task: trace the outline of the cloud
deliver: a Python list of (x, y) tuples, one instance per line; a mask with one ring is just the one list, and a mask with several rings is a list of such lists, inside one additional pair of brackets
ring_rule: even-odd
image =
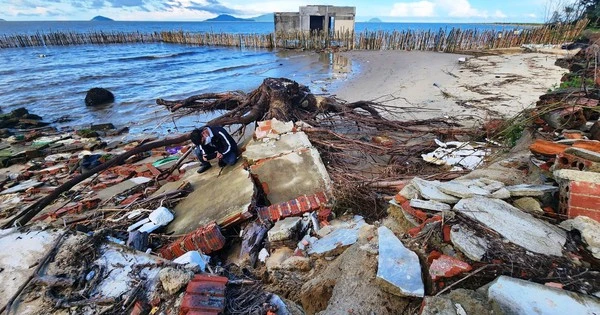
[(436, 3), (444, 13), (451, 17), (470, 18), (474, 17), (487, 18), (488, 16), (486, 11), (479, 10), (472, 7), (468, 0), (436, 0)]
[(503, 11), (498, 10), (497, 9), (494, 13), (493, 17), (497, 18), (501, 18), (502, 19), (507, 18), (507, 15), (502, 12)]
[(215, 14), (244, 14), (239, 10), (222, 5), (219, 1), (215, 0), (208, 0), (206, 4), (202, 4), (194, 2), (191, 2), (192, 5), (185, 7), (191, 10), (203, 11)]
[(537, 18), (537, 15), (534, 13), (529, 13), (531, 14), (527, 14), (526, 16), (532, 18)]
[(395, 3), (390, 14), (391, 16), (400, 17), (430, 17), (434, 16), (435, 3), (428, 1), (418, 1), (420, 2)]
[(108, 1), (112, 6), (113, 7), (117, 8), (128, 7), (143, 7), (145, 3), (144, 4), (144, 0), (105, 0)]

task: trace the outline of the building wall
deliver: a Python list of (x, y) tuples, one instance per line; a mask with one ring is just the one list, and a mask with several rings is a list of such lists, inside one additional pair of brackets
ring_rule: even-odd
[(353, 32), (354, 30), (354, 26), (355, 24), (353, 19), (340, 19), (339, 17), (335, 17), (334, 27), (334, 31), (337, 32), (347, 32), (345, 31)]
[(301, 31), (300, 17), (299, 13), (289, 12), (278, 12), (274, 14), (275, 31), (276, 33), (286, 31), (284, 32)]

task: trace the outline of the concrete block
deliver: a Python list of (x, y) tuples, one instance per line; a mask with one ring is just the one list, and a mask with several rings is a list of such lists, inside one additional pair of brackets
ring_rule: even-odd
[[(334, 230), (330, 232), (320, 239), (312, 243), (308, 252), (309, 255), (328, 256), (334, 256), (338, 254), (347, 247), (357, 242), (361, 226), (366, 225), (363, 218), (359, 216), (355, 216), (351, 222), (340, 223), (337, 228), (332, 224)], [(327, 232), (322, 229), (320, 229), (319, 234)]]
[(523, 197), (527, 196), (532, 197), (540, 197), (547, 193), (550, 193), (558, 191), (558, 187), (553, 186), (549, 185), (539, 185), (519, 184), (521, 185), (507, 186), (506, 188), (510, 193), (512, 197)]
[(476, 220), (494, 230), (513, 243), (523, 247), (532, 252), (548, 255), (558, 256), (562, 256), (562, 248), (566, 241), (566, 236), (565, 232), (552, 225), (537, 219), (530, 215), (501, 200), (482, 197), (472, 197), (474, 198), (463, 199), (455, 205), (454, 210), (463, 213), (464, 215)]
[(423, 209), (435, 211), (440, 211), (451, 210), (451, 206), (447, 204), (441, 202), (431, 201), (427, 201), (416, 199), (411, 199), (410, 201), (410, 205), (411, 207)]
[(559, 214), (567, 215), (570, 219), (579, 216), (586, 216), (600, 222), (600, 173), (570, 170), (562, 169), (554, 172), (554, 176), (560, 186), (559, 203)]
[(281, 241), (290, 239), (300, 230), (302, 218), (300, 217), (290, 217), (279, 221), (275, 223), (275, 225), (268, 231), (267, 235), (270, 242)]
[(579, 216), (574, 219), (567, 220), (562, 222), (560, 226), (570, 231), (574, 229), (580, 231), (583, 240), (586, 245), (587, 249), (598, 259), (600, 259), (600, 222), (594, 220), (590, 218), (583, 216)]
[(452, 244), (466, 256), (471, 259), (475, 261), (481, 261), (483, 257), (489, 248), (489, 242), (485, 239), (481, 237), (476, 236), (474, 231), (470, 229), (463, 225), (453, 225), (450, 232), (450, 237)]
[(304, 132), (298, 132), (281, 135), (278, 140), (271, 140), (267, 141), (255, 140), (250, 141), (246, 146), (245, 150), (242, 154), (242, 157), (247, 160), (250, 165), (254, 164), (257, 161), (280, 156), (291, 153), (299, 149), (312, 147), (312, 145)]
[(488, 288), (488, 299), (495, 304), (506, 314), (554, 314), (558, 315), (571, 314), (582, 314), (591, 315), (600, 313), (600, 302), (595, 298), (584, 295), (523, 280), (500, 275)]
[(490, 197), (492, 198), (499, 199), (507, 199), (511, 197), (510, 190), (509, 192), (506, 188), (502, 188), (496, 191), (497, 192), (492, 193)]
[(417, 255), (405, 247), (399, 239), (387, 227), (381, 226), (378, 230), (379, 251), (377, 277), (377, 281), (383, 290), (398, 296), (405, 296), (424, 297), (424, 286), (421, 274), (421, 266)]
[(458, 198), (447, 194), (439, 190), (440, 182), (438, 181), (428, 181), (415, 177), (411, 182), (419, 191), (421, 196), (425, 199), (447, 203), (453, 204), (458, 202)]

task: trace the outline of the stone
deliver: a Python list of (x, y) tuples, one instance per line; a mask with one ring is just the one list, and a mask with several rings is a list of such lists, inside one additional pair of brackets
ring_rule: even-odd
[(518, 245), (532, 252), (548, 255), (558, 256), (562, 256), (562, 250), (563, 246), (566, 242), (566, 233), (562, 230), (543, 221), (539, 220), (528, 214), (499, 199), (494, 199), (476, 196), (472, 198), (463, 199), (455, 205), (454, 210), (460, 212), (466, 216), (476, 220), (494, 230), (513, 243)]
[(411, 199), (410, 202), (410, 206), (416, 208), (435, 211), (441, 211), (450, 210), (451, 206), (447, 204), (439, 202), (428, 200), (430, 201), (426, 201), (417, 199)]
[(511, 197), (511, 193), (506, 188), (502, 188), (496, 191), (497, 192), (492, 193), (490, 197), (492, 198), (499, 199), (507, 199)]
[(588, 296), (527, 281), (506, 276), (500, 276), (488, 287), (488, 299), (506, 314), (587, 314), (591, 315), (600, 313), (600, 302), (595, 298)]
[(459, 182), (450, 181), (450, 182), (441, 183), (438, 187), (439, 190), (446, 194), (460, 198), (469, 198), (476, 194), (467, 186)]
[(402, 188), (398, 194), (408, 200), (418, 198), (419, 194), (419, 190), (413, 184), (409, 183)]
[(544, 212), (539, 201), (537, 199), (530, 197), (523, 197), (514, 201), (513, 204), (516, 207), (526, 212), (543, 214)]
[(266, 260), (266, 264), (267, 270), (271, 271), (273, 270), (282, 269), (282, 265), (284, 261), (293, 256), (294, 252), (292, 249), (285, 247), (282, 247), (278, 248), (272, 253), (270, 255)]
[(94, 106), (101, 105), (114, 102), (115, 98), (112, 92), (108, 90), (103, 88), (99, 88), (95, 87), (87, 91), (85, 101), (86, 106)]
[(574, 230), (574, 229), (580, 231), (583, 242), (587, 245), (587, 248), (592, 254), (595, 258), (600, 259), (600, 223), (594, 220), (584, 216), (578, 216), (578, 217), (564, 221), (559, 225), (569, 231)]
[(439, 190), (440, 182), (438, 181), (426, 181), (415, 176), (411, 182), (419, 191), (421, 196), (425, 199), (447, 203), (453, 204), (458, 202), (458, 198), (447, 194)]
[(290, 239), (296, 234), (297, 234), (301, 226), (302, 217), (289, 217), (275, 223), (275, 225), (268, 231), (267, 235), (269, 242), (281, 241)]
[(307, 257), (296, 256), (292, 256), (285, 260), (281, 265), (281, 269), (295, 271), (309, 271), (311, 268), (310, 263), (310, 259)]
[(377, 281), (383, 290), (395, 295), (403, 296), (424, 297), (424, 286), (421, 274), (421, 266), (417, 255), (405, 247), (399, 239), (387, 227), (381, 226), (378, 230), (379, 251), (377, 277)]
[(463, 225), (453, 225), (450, 232), (450, 237), (451, 241), (455, 248), (459, 250), (467, 257), (475, 261), (481, 261), (489, 248), (489, 242), (485, 239), (481, 237), (476, 236), (474, 231)]
[(433, 260), (429, 268), (429, 273), (431, 277), (434, 281), (440, 278), (449, 278), (469, 271), (473, 268), (467, 263), (453, 257), (446, 255), (441, 255), (440, 257)]
[(535, 197), (540, 197), (547, 193), (552, 193), (558, 191), (558, 187), (553, 186), (549, 185), (539, 185), (519, 184), (521, 185), (507, 186), (506, 188), (510, 193), (512, 197), (522, 197), (526, 196)]
[(160, 270), (158, 274), (161, 283), (163, 288), (167, 294), (172, 295), (178, 292), (187, 285), (189, 281), (194, 277), (194, 273), (188, 270), (182, 269), (176, 269), (171, 267), (167, 267)]
[(342, 227), (338, 228), (316, 241), (312, 243), (308, 252), (309, 255), (326, 256), (331, 257), (339, 254), (347, 247), (357, 242), (360, 230), (366, 224), (361, 216), (355, 216), (349, 227)]

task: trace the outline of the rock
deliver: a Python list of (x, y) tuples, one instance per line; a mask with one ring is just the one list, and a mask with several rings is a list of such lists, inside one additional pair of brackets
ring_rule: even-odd
[(502, 188), (493, 193), (492, 194), (490, 197), (497, 199), (507, 199), (511, 197), (511, 193), (506, 188)]
[(524, 212), (501, 200), (482, 197), (472, 197), (474, 198), (463, 199), (455, 205), (454, 210), (463, 213), (464, 215), (476, 220), (494, 230), (513, 243), (523, 247), (532, 252), (548, 255), (562, 256), (562, 248), (566, 241), (566, 233), (559, 229)]
[(403, 197), (408, 200), (416, 198), (418, 198), (419, 194), (419, 190), (412, 184), (410, 183), (406, 185), (400, 190), (399, 195)]
[(558, 187), (553, 186), (549, 185), (539, 185), (519, 184), (521, 185), (507, 186), (506, 188), (510, 193), (512, 197), (520, 197), (525, 196), (536, 197), (540, 197), (547, 193), (552, 193), (558, 191)]
[(543, 214), (544, 212), (539, 201), (537, 199), (530, 197), (524, 197), (518, 199), (513, 202), (513, 205), (523, 211), (533, 213), (538, 213)]
[(458, 202), (458, 198), (447, 194), (439, 190), (440, 182), (438, 181), (426, 181), (417, 177), (416, 177), (411, 181), (419, 191), (421, 196), (425, 199), (437, 201), (447, 203), (453, 204)]
[[(336, 256), (347, 247), (357, 242), (360, 229), (366, 224), (361, 216), (355, 216), (352, 221), (352, 222), (344, 224), (334, 230), (320, 239), (312, 243), (308, 252), (309, 255), (328, 256)], [(320, 233), (325, 229), (321, 229)]]
[(405, 296), (424, 297), (424, 285), (421, 276), (421, 266), (417, 255), (405, 247), (399, 239), (387, 228), (382, 226), (378, 229), (379, 245), (379, 254), (378, 263), (377, 280), (382, 289), (390, 293), (400, 296)]
[(205, 271), (206, 267), (210, 260), (210, 256), (201, 254), (197, 251), (191, 251), (187, 252), (181, 256), (173, 260), (174, 263), (186, 265), (184, 264), (193, 264), (199, 267), (200, 271), (203, 272)]
[(493, 303), (502, 311), (506, 314), (600, 314), (600, 303), (597, 299), (584, 295), (531, 282), (506, 276), (500, 276), (488, 287), (488, 298)]
[(472, 267), (467, 263), (453, 257), (442, 255), (438, 258), (433, 260), (429, 268), (429, 273), (431, 277), (434, 281), (440, 278), (448, 278), (453, 277), (462, 273), (472, 270)]
[(285, 260), (281, 265), (281, 269), (295, 271), (293, 270), (302, 271), (308, 271), (311, 269), (310, 260), (308, 257), (294, 256), (292, 256)]
[(425, 201), (417, 199), (411, 199), (410, 201), (410, 205), (411, 207), (423, 209), (435, 211), (441, 211), (450, 210), (451, 206), (447, 204), (439, 202), (433, 201)]
[(560, 226), (570, 231), (574, 229), (578, 230), (581, 233), (582, 239), (587, 245), (587, 248), (592, 254), (595, 258), (600, 259), (600, 223), (588, 217), (584, 216), (578, 216), (578, 217), (564, 221), (560, 225)]
[(282, 247), (278, 248), (267, 258), (266, 263), (267, 270), (271, 271), (272, 270), (282, 269), (282, 265), (284, 261), (285, 261), (293, 255), (294, 251), (286, 247)]
[(289, 217), (275, 223), (275, 225), (268, 231), (267, 235), (270, 242), (281, 241), (290, 239), (296, 234), (297, 234), (301, 226), (302, 217)]
[(159, 278), (163, 288), (167, 294), (172, 295), (178, 292), (193, 278), (194, 274), (193, 272), (186, 270), (178, 269), (167, 267), (159, 271)]
[(85, 101), (86, 106), (95, 106), (114, 102), (115, 98), (112, 92), (106, 89), (102, 88), (93, 88), (88, 90), (86, 94)]
[(481, 261), (483, 257), (489, 248), (489, 244), (487, 240), (481, 237), (476, 236), (474, 231), (462, 225), (455, 225), (451, 227), (450, 237), (452, 244), (466, 256), (471, 259), (475, 261)]
[(468, 314), (487, 315), (495, 314), (491, 311), (491, 306), (484, 295), (471, 290), (461, 289), (456, 289), (445, 295), (439, 296), (426, 296), (423, 303), (423, 309), (420, 315), (464, 315)]

